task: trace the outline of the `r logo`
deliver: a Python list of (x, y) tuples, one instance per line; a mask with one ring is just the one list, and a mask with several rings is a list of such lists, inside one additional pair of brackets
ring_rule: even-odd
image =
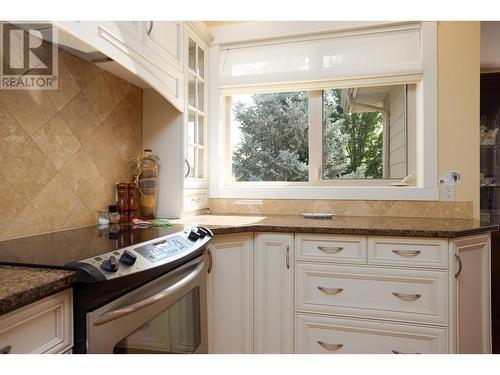
[(1, 26), (2, 57), (1, 62), (1, 85), (3, 89), (21, 89), (25, 90), (32, 89), (57, 89), (57, 67), (58, 47), (46, 41), (57, 41), (55, 28), (49, 23), (32, 23), (14, 24), (3, 22)]

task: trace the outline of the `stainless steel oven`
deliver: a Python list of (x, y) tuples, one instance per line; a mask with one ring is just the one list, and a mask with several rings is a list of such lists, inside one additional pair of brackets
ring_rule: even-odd
[(207, 353), (207, 306), (206, 283), (208, 261), (207, 254), (202, 255), (118, 298), (86, 314), (86, 341), (87, 353), (144, 353), (148, 354), (157, 353), (167, 354), (190, 353)]

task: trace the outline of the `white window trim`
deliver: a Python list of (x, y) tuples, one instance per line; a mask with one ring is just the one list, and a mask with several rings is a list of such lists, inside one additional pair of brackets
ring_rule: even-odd
[[(216, 85), (209, 86), (209, 141), (211, 145), (209, 156), (211, 176), (209, 186), (209, 197), (214, 198), (292, 199), (355, 199), (378, 200), (439, 200), (439, 192), (437, 181), (437, 22), (422, 22), (422, 49), (423, 73), (417, 86), (416, 99), (417, 103), (416, 124), (416, 186), (398, 187), (380, 185), (382, 181), (389, 183), (394, 180), (337, 180), (333, 183), (311, 185), (311, 181), (303, 183), (274, 182), (229, 184), (224, 172), (231, 163), (230, 152), (225, 146), (228, 141), (223, 122), (225, 107), (223, 93)], [(361, 85), (368, 82), (372, 84), (385, 84), (408, 83), (416, 80), (416, 76), (411, 77), (401, 77), (388, 76), (378, 77), (344, 79), (329, 83), (330, 87), (343, 87)], [(288, 84), (286, 90), (298, 90), (320, 88), (328, 88), (324, 82), (308, 82), (297, 84)], [(218, 67), (220, 55), (218, 46), (214, 46), (209, 49), (211, 67)], [(272, 87), (266, 87), (266, 91), (283, 91), (283, 85)], [(318, 151), (309, 155), (318, 166)], [(211, 77), (217, 77), (218, 71), (210, 70)], [(242, 87), (240, 92), (249, 92), (248, 88)]]

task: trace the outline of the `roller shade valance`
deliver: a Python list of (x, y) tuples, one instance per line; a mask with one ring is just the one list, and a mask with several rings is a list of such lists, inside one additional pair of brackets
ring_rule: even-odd
[(294, 82), (335, 81), (349, 78), (358, 79), (381, 76), (414, 76), (422, 73), (421, 29), (420, 24), (410, 24), (390, 27), (362, 30), (296, 39), (280, 40), (241, 45), (221, 46), (218, 83), (219, 88), (279, 84)]

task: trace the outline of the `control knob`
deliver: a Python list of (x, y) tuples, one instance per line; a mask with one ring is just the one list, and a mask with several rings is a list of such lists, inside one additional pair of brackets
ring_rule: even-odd
[(122, 263), (129, 266), (133, 265), (136, 262), (137, 258), (131, 251), (127, 250), (125, 250), (122, 254), (119, 260)]
[(115, 272), (118, 270), (119, 266), (119, 265), (116, 260), (116, 257), (114, 256), (110, 256), (109, 259), (104, 260), (101, 264), (101, 268), (106, 271), (109, 272)]
[(193, 241), (197, 241), (200, 237), (200, 234), (195, 231), (196, 230), (191, 230), (188, 236), (189, 239)]

